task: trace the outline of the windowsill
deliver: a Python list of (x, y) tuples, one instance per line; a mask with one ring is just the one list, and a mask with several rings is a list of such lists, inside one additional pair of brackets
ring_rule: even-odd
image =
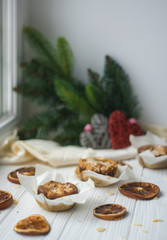
[(1, 144), (5, 139), (7, 137), (12, 134), (13, 130), (16, 129), (19, 123), (19, 119), (17, 118), (15, 117), (17, 116), (14, 116), (10, 118), (10, 122), (8, 117), (8, 120), (5, 121), (5, 125), (3, 121), (2, 126), (0, 121), (0, 146)]
[[(20, 41), (18, 44), (18, 33), (18, 21), (17, 14), (18, 4), (17, 0), (2, 0), (2, 57), (2, 86), (2, 90), (1, 103), (2, 107), (1, 112), (3, 114), (0, 118), (0, 142), (4, 140), (6, 137), (10, 135), (14, 128), (18, 125), (20, 117), (20, 108), (21, 104), (20, 99), (17, 95), (12, 89), (18, 84), (18, 46), (20, 46)], [(20, 34), (19, 37), (20, 39)]]

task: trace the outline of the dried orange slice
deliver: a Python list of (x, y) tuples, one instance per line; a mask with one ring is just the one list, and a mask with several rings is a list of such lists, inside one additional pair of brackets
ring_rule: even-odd
[(16, 170), (9, 173), (8, 176), (8, 180), (14, 183), (20, 184), (20, 182), (18, 178), (17, 173), (18, 172), (21, 174), (29, 176), (31, 176), (35, 175), (35, 167), (24, 167), (22, 168), (16, 169)]
[(47, 221), (43, 216), (39, 215), (35, 214), (37, 215), (32, 215), (26, 218), (21, 220), (14, 226), (14, 230), (19, 233), (27, 235), (40, 235), (48, 233), (50, 231), (50, 227)]
[(0, 210), (4, 209), (8, 207), (12, 204), (13, 200), (12, 194), (6, 191), (0, 190)]
[(151, 183), (143, 182), (131, 182), (129, 183), (124, 184), (120, 186), (119, 185), (119, 190), (122, 194), (132, 198), (134, 198), (138, 200), (147, 200), (152, 199), (158, 195), (160, 191), (159, 187), (156, 185)]
[(126, 213), (126, 209), (125, 207), (118, 204), (105, 204), (107, 205), (102, 205), (95, 208), (93, 212), (94, 216), (95, 216), (102, 219), (107, 220), (119, 220), (123, 218), (124, 218), (124, 217)]

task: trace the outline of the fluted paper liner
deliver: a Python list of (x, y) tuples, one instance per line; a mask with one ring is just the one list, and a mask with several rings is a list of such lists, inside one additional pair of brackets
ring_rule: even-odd
[[(145, 167), (154, 169), (167, 168), (167, 155), (156, 157), (154, 155), (150, 150), (147, 150), (142, 152), (137, 155), (137, 158), (140, 164)], [(148, 131), (145, 136), (137, 136), (131, 135), (130, 137), (130, 141), (133, 147), (134, 147), (138, 148), (144, 145), (149, 145), (147, 144), (156, 145), (167, 145), (167, 144), (166, 140), (155, 135)]]
[(90, 179), (94, 182), (95, 186), (102, 187), (111, 185), (121, 180), (130, 180), (137, 181), (141, 180), (140, 177), (135, 174), (134, 174), (133, 170), (128, 167), (127, 165), (125, 166), (119, 166), (118, 164), (118, 171), (117, 171), (115, 176), (113, 177), (106, 175), (100, 174), (90, 170), (85, 170), (81, 172), (79, 171), (79, 167), (76, 168), (75, 173), (78, 178), (84, 181), (86, 181), (89, 179)]
[[(67, 210), (73, 207), (76, 203), (83, 204), (85, 203), (90, 193), (90, 189), (91, 191), (94, 187), (94, 182), (90, 179), (86, 182), (82, 182), (77, 180), (73, 178), (72, 177), (67, 179), (59, 173), (54, 169), (43, 165), (37, 164), (36, 167), (35, 176), (26, 176), (19, 173), (17, 173), (18, 175), (19, 180), (21, 184), (35, 199), (38, 204), (44, 209), (48, 211), (62, 211)], [(78, 188), (78, 192), (79, 193), (66, 196), (51, 200), (47, 198), (41, 193), (42, 194), (37, 194), (38, 186), (42, 185), (51, 180), (53, 181), (64, 182), (69, 182), (74, 184)]]

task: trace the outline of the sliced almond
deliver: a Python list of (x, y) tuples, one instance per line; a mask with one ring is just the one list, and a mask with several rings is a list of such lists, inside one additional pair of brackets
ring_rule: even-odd
[(39, 215), (32, 215), (24, 219), (19, 221), (14, 227), (14, 230), (19, 233), (27, 235), (40, 235), (48, 233), (50, 231), (50, 227), (47, 221), (43, 216)]
[(140, 229), (140, 232), (147, 233), (149, 232), (146, 230)]
[(127, 239), (121, 236), (120, 239), (121, 240), (125, 240)]
[(152, 222), (163, 222), (163, 220), (161, 219), (156, 219), (152, 220)]
[(4, 209), (8, 207), (12, 204), (13, 200), (12, 194), (6, 191), (0, 190), (0, 210)]
[(115, 194), (112, 192), (107, 193), (108, 196), (113, 196)]
[(157, 200), (160, 198), (156, 197), (152, 199)]
[(142, 224), (138, 223), (134, 223), (131, 225), (136, 226), (142, 226)]
[(96, 231), (100, 232), (104, 232), (106, 229), (102, 227), (98, 228), (96, 228)]
[(102, 205), (95, 208), (93, 212), (94, 216), (95, 216), (102, 219), (107, 220), (119, 220), (123, 218), (124, 218), (124, 217), (126, 213), (126, 208), (120, 205), (116, 204), (105, 204), (107, 205)]
[(14, 199), (13, 202), (13, 204), (18, 204), (20, 202), (16, 199)]

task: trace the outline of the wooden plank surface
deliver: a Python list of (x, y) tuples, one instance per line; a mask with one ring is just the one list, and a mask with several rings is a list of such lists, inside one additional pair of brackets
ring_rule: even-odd
[[(89, 198), (85, 204), (77, 204), (73, 209), (63, 212), (48, 212), (39, 207), (36, 202), (30, 194), (24, 190), (24, 188), (8, 181), (7, 176), (9, 172), (24, 165), (15, 166), (5, 165), (0, 165), (0, 189), (5, 190), (12, 193), (14, 199), (18, 200), (18, 204), (13, 204), (8, 208), (0, 211), (0, 240), (6, 240), (10, 239), (14, 240), (27, 239), (32, 239), (67, 240), (99, 240), (97, 239), (114, 240), (167, 240), (167, 169), (157, 170), (143, 169), (136, 160), (132, 160), (127, 163), (133, 166), (133, 171), (137, 174), (141, 176), (143, 181), (151, 182), (157, 184), (160, 188), (161, 192), (159, 198), (147, 201), (137, 201), (121, 195), (117, 187), (124, 182), (119, 182), (111, 186), (102, 188), (96, 187), (90, 194)], [(41, 214), (47, 219), (51, 227), (50, 233), (44, 236), (24, 236), (17, 233), (13, 230), (14, 225), (20, 220), (32, 214)], [(117, 203), (126, 207), (127, 211), (126, 217), (124, 219), (117, 221), (107, 221), (99, 219), (93, 216), (93, 210), (95, 207), (107, 203)], [(69, 167), (65, 168), (60, 168), (56, 170), (65, 175), (73, 175), (75, 167)], [(96, 228), (105, 228), (105, 232), (98, 232)], [(161, 222), (153, 222), (154, 219), (159, 219), (164, 220)], [(135, 223), (141, 224), (143, 226), (134, 226)]]

